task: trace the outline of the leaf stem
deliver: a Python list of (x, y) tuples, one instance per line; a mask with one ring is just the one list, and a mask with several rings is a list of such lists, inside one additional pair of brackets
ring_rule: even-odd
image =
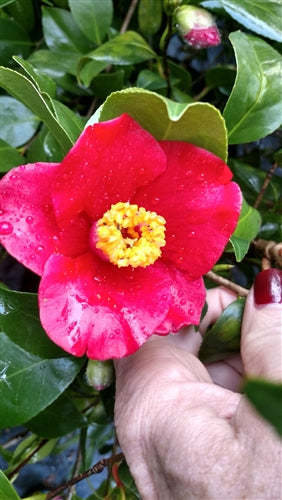
[(53, 490), (48, 493), (45, 500), (50, 500), (59, 493), (73, 485), (91, 476), (91, 475), (99, 473), (103, 471), (105, 467), (110, 467), (116, 462), (120, 462), (125, 459), (123, 453), (119, 453), (108, 458), (106, 459), (102, 459), (95, 464), (89, 469), (72, 478), (57, 488)]
[(238, 285), (225, 278), (221, 277), (223, 276), (218, 275), (212, 271), (210, 271), (204, 275), (206, 277), (219, 285), (229, 289), (234, 292), (239, 296), (243, 297), (247, 297), (249, 290)]

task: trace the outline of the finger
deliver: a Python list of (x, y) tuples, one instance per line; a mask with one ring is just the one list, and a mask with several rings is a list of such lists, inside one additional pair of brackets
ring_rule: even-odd
[(244, 312), (242, 327), (241, 350), (241, 354), (245, 370), (248, 375), (257, 376), (264, 376), (276, 380), (281, 380), (282, 374), (282, 368), (281, 364), (282, 352), (282, 272), (277, 269), (270, 269), (260, 272), (255, 281), (254, 286), (248, 295)]

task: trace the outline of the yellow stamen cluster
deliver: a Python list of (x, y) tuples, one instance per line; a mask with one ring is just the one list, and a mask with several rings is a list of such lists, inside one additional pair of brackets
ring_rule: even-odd
[(134, 204), (119, 202), (112, 206), (97, 223), (96, 228), (96, 238), (97, 236), (96, 248), (100, 250), (109, 258), (110, 262), (120, 267), (132, 266), (133, 267), (145, 267), (154, 263), (161, 256), (161, 249), (165, 244), (165, 219), (154, 212), (146, 211), (144, 207), (139, 207)]

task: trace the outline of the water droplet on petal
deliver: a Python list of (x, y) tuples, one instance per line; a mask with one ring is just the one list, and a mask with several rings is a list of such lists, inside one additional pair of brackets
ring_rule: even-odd
[(44, 246), (40, 245), (38, 245), (38, 247), (36, 249), (38, 253), (42, 253), (44, 249)]
[(186, 299), (182, 299), (180, 302), (180, 305), (185, 305), (186, 303)]
[(26, 222), (29, 224), (31, 224), (34, 220), (35, 219), (31, 216), (27, 216), (26, 218)]
[(0, 234), (3, 235), (7, 235), (12, 233), (13, 229), (13, 227), (11, 223), (7, 222), (4, 222), (0, 223)]
[(159, 204), (160, 200), (160, 198), (158, 197), (154, 197), (152, 201), (152, 204), (155, 206)]
[(192, 316), (194, 315), (194, 308), (193, 310), (192, 308), (188, 310), (188, 314)]

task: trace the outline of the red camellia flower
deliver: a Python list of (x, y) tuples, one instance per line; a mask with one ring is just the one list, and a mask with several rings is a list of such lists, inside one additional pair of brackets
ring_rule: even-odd
[(205, 297), (202, 275), (211, 269), (220, 256), (238, 220), (242, 196), (236, 183), (230, 182), (232, 175), (226, 164), (212, 153), (185, 142), (171, 141), (158, 142), (126, 113), (118, 118), (87, 127), (60, 164), (36, 163), (14, 168), (0, 182), (0, 240), (10, 254), (41, 277), (39, 292), (39, 302), (41, 322), (49, 337), (66, 351), (76, 356), (86, 355), (94, 359), (120, 358), (134, 352), (154, 333), (162, 335), (178, 331), (184, 324), (198, 324)]

